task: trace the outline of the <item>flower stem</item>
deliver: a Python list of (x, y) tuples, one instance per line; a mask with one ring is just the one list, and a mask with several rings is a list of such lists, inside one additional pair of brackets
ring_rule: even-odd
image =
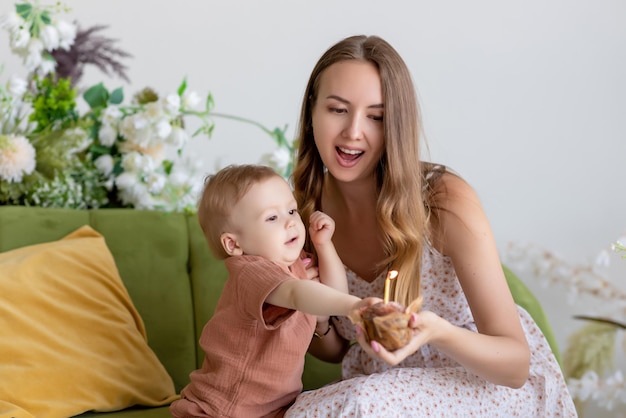
[(613, 320), (605, 318), (601, 318), (582, 315), (576, 315), (572, 317), (575, 319), (587, 320), (592, 321), (609, 324), (617, 327), (622, 329), (626, 329), (626, 324)]
[(260, 123), (250, 119), (238, 116), (227, 114), (215, 112), (211, 112), (210, 115), (214, 117), (217, 117), (225, 119), (229, 119), (250, 124), (256, 126), (261, 129), (269, 135), (273, 136), (274, 132), (269, 129)]

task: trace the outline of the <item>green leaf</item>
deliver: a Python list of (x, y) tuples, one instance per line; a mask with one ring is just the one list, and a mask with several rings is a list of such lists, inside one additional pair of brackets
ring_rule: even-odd
[(104, 86), (102, 82), (87, 89), (83, 95), (84, 100), (88, 103), (91, 108), (106, 107), (109, 96), (109, 93)]
[(174, 164), (172, 161), (168, 160), (164, 160), (162, 163), (163, 166), (166, 174), (169, 175), (171, 174)]
[(179, 96), (182, 96), (187, 87), (187, 81), (186, 77), (185, 77), (182, 82), (177, 91), (177, 92)]
[(96, 158), (102, 155), (110, 154), (112, 152), (111, 151), (110, 147), (106, 147), (101, 145), (92, 144), (89, 148), (89, 152), (90, 152), (96, 156)]
[(48, 11), (43, 11), (41, 14), (41, 21), (47, 25), (48, 25), (51, 23), (51, 19)]
[(124, 98), (123, 91), (122, 87), (120, 87), (112, 91), (109, 99), (109, 103), (116, 105), (122, 103), (122, 102)]
[(30, 16), (32, 12), (32, 5), (27, 3), (23, 3), (25, 4), (16, 4), (16, 13), (20, 16), (25, 20), (27, 20)]
[(214, 105), (214, 101), (213, 97), (211, 93), (209, 93), (207, 97), (206, 103), (205, 106), (206, 112), (210, 112), (213, 109)]

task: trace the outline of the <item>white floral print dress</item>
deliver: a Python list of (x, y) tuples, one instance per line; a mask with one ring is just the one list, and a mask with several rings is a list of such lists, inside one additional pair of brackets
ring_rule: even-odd
[[(544, 336), (529, 314), (518, 306), (519, 315), (531, 350), (530, 376), (523, 388), (515, 389), (492, 384), (468, 371), (457, 363), (427, 344), (394, 368), (366, 354), (358, 344), (354, 344), (344, 358), (342, 364), (342, 381), (315, 390), (302, 393), (287, 413), (286, 417), (522, 417), (573, 417), (577, 415), (559, 366)], [(433, 311), (453, 324), (476, 331), (472, 315), (449, 258), (430, 248), (424, 250), (422, 281), (423, 309)], [(361, 297), (383, 294), (385, 273), (370, 283), (358, 278), (354, 272), (348, 270), (349, 292)], [(355, 339), (354, 327), (347, 318), (340, 318), (334, 323), (340, 335), (351, 340)]]

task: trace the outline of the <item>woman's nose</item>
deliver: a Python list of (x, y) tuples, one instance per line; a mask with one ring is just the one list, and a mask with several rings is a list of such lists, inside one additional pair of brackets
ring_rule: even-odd
[(348, 138), (353, 140), (357, 140), (362, 138), (362, 123), (361, 119), (358, 114), (354, 114), (346, 121), (347, 125), (344, 130), (344, 135)]

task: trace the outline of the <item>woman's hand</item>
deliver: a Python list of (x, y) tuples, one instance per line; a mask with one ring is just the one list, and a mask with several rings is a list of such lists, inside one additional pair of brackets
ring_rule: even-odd
[(307, 275), (307, 279), (312, 280), (319, 282), (320, 282), (319, 277), (319, 270), (317, 266), (310, 257), (309, 257), (302, 259), (303, 265), (304, 263), (306, 273)]
[(375, 341), (368, 342), (363, 330), (357, 326), (357, 340), (365, 352), (374, 358), (380, 358), (388, 364), (394, 366), (400, 363), (406, 358), (417, 351), (420, 347), (433, 339), (436, 334), (437, 330), (441, 329), (443, 324), (450, 324), (431, 311), (422, 311), (412, 314), (409, 325), (412, 331), (412, 337), (408, 344), (396, 350), (391, 352), (387, 350), (379, 343)]

